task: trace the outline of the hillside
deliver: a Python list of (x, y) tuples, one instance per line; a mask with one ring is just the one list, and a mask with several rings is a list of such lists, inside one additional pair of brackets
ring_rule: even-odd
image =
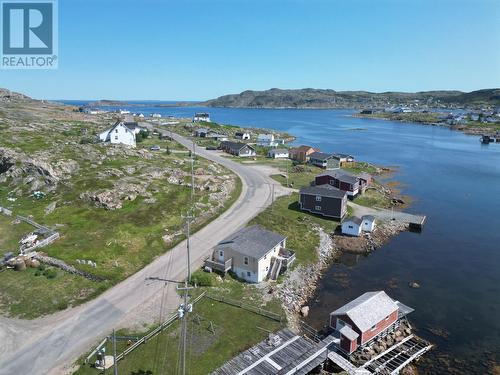
[(365, 91), (338, 91), (327, 89), (311, 89), (285, 90), (274, 88), (266, 91), (252, 91), (248, 90), (241, 93), (222, 96), (208, 101), (202, 104), (212, 107), (240, 107), (263, 108), (350, 108), (373, 107), (382, 107), (404, 105), (409, 105), (413, 106), (417, 104), (424, 107), (451, 107), (474, 106), (500, 106), (500, 89), (486, 89), (466, 93), (458, 91), (430, 91), (413, 93), (395, 92), (374, 93)]

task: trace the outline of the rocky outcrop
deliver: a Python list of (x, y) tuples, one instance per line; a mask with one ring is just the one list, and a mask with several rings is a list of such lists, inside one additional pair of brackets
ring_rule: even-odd
[(0, 147), (0, 183), (8, 183), (18, 186), (28, 186), (30, 191), (43, 190), (53, 191), (61, 181), (67, 179), (79, 169), (79, 165), (76, 161), (69, 159), (62, 160), (52, 163), (43, 155), (39, 155), (32, 157), (8, 148)]

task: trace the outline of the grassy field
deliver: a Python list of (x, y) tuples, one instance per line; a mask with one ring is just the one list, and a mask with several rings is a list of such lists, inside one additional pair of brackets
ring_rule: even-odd
[[(189, 315), (188, 328), (187, 373), (192, 374), (207, 374), (219, 367), (236, 355), (254, 345), (267, 337), (269, 331), (275, 331), (282, 328), (284, 324), (243, 309), (209, 299), (205, 297), (194, 305), (193, 312)], [(176, 374), (179, 361), (179, 346), (180, 324), (177, 322), (147, 343), (141, 346), (119, 363), (119, 373), (129, 375), (140, 374), (169, 374)], [(276, 300), (265, 304), (261, 299), (261, 292), (256, 290), (254, 286), (242, 283), (227, 275), (222, 281), (216, 279), (215, 274), (206, 275), (214, 280), (214, 286), (209, 288), (200, 288), (196, 294), (204, 290), (210, 293), (237, 299), (253, 305), (282, 314), (281, 310)], [(98, 373), (95, 369), (85, 364), (74, 375), (93, 375)], [(125, 343), (119, 342), (118, 353), (125, 348)], [(135, 335), (131, 332), (121, 331), (117, 334)], [(107, 345), (107, 353), (111, 353), (111, 346)], [(215, 334), (210, 328), (214, 328)]]
[(282, 234), (288, 237), (287, 243), (287, 247), (296, 252), (297, 261), (296, 264), (305, 264), (313, 262), (317, 260), (317, 254), (316, 250), (319, 244), (319, 234), (315, 231), (311, 230), (311, 225), (316, 224), (322, 227), (328, 232), (334, 231), (340, 222), (333, 220), (324, 218), (320, 216), (300, 211), (298, 205), (298, 194), (294, 193), (290, 195), (278, 198), (275, 202), (273, 206), (268, 208), (251, 221), (251, 224), (260, 224), (268, 229)]
[[(115, 120), (107, 117), (93, 117), (87, 121), (78, 120), (82, 115), (57, 107), (44, 114), (45, 108), (35, 110), (28, 105), (8, 108), (4, 111), (7, 117), (0, 141), (0, 145), (41, 160), (53, 166), (62, 161), (71, 160), (76, 161), (78, 169), (59, 181), (56, 189), (49, 190), (44, 186), (39, 187), (47, 194), (40, 200), (32, 197), (29, 183), (15, 183), (10, 180), (0, 185), (0, 204), (13, 210), (14, 214), (26, 216), (32, 215), (35, 221), (57, 229), (62, 238), (42, 250), (49, 255), (102, 278), (103, 282), (91, 282), (81, 277), (73, 277), (58, 271), (50, 271), (50, 279), (35, 270), (16, 272), (9, 270), (0, 273), (0, 312), (10, 315), (31, 318), (56, 311), (61, 308), (83, 302), (136, 272), (182, 240), (184, 225), (181, 217), (190, 206), (191, 188), (184, 183), (190, 183), (190, 167), (188, 152), (182, 145), (152, 135), (138, 144), (135, 150), (98, 144), (82, 144), (82, 140), (88, 140)], [(222, 213), (241, 193), (241, 183), (231, 172), (199, 157), (194, 164), (196, 183), (202, 184), (209, 179), (216, 190), (196, 189), (195, 201), (205, 205), (195, 208), (194, 213), (198, 218), (192, 230), (200, 228)], [(0, 255), (8, 251), (18, 252), (18, 242), (23, 235), (34, 230), (25, 224), (12, 225), (11, 221), (0, 215)], [(98, 207), (92, 202), (82, 198), (81, 193), (115, 191), (117, 184), (123, 184), (122, 207), (113, 211)], [(228, 177), (232, 179), (234, 188), (227, 200), (211, 199), (212, 193), (218, 193), (222, 184)], [(172, 172), (181, 173), (180, 183), (166, 180)], [(97, 264), (96, 268), (78, 263), (77, 260), (91, 260)], [(45, 213), (46, 208), (55, 201), (57, 207), (50, 213)], [(145, 193), (132, 193), (136, 186), (144, 186)], [(45, 128), (45, 132), (36, 131), (32, 123)], [(162, 151), (150, 151), (151, 145), (159, 145)], [(165, 242), (162, 236), (173, 235), (171, 241)], [(15, 198), (14, 202), (6, 198)]]

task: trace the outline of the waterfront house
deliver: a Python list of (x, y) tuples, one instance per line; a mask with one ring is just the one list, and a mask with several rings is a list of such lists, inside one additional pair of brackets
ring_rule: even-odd
[(295, 252), (286, 249), (286, 243), (287, 237), (277, 233), (268, 230), (258, 225), (253, 225), (240, 230), (225, 239), (215, 246), (211, 257), (205, 261), (205, 266), (213, 270), (224, 272), (232, 271), (239, 277), (247, 282), (256, 283), (262, 282), (269, 277), (274, 280), (294, 262), (295, 258)]
[(360, 236), (362, 231), (362, 219), (358, 217), (354, 216), (351, 216), (344, 221), (341, 226), (342, 234), (352, 236)]
[(289, 151), (290, 159), (301, 163), (305, 163), (309, 161), (309, 156), (315, 152), (319, 152), (319, 149), (314, 149), (313, 147), (305, 145), (301, 145), (301, 146), (294, 148), (290, 149)]
[(99, 140), (102, 142), (114, 144), (123, 144), (128, 146), (135, 147), (136, 145), (136, 135), (141, 131), (146, 129), (140, 126), (135, 122), (127, 122), (117, 121), (114, 126), (99, 134)]
[(130, 111), (128, 110), (118, 109), (116, 112), (121, 115), (130, 114)]
[(225, 141), (220, 143), (220, 149), (230, 154), (237, 156), (244, 157), (249, 157), (257, 155), (255, 149), (251, 146), (244, 143), (238, 142)]
[(343, 154), (335, 153), (337, 154), (333, 154), (339, 159), (340, 166), (342, 167), (347, 166), (355, 161), (354, 156), (347, 154)]
[(250, 140), (251, 136), (250, 133), (246, 132), (237, 132), (235, 133), (235, 137), (236, 139), (245, 140)]
[(204, 128), (200, 128), (200, 129), (195, 130), (195, 136), (197, 137), (206, 138), (210, 131), (209, 130), (209, 129)]
[(277, 147), (278, 145), (283, 143), (283, 141), (275, 139), (274, 134), (259, 134), (257, 138), (257, 144), (258, 146), (267, 147)]
[(193, 118), (193, 122), (211, 122), (210, 117), (211, 116), (207, 113), (195, 113), (194, 117)]
[(361, 230), (365, 232), (373, 232), (375, 228), (375, 217), (372, 215), (364, 215), (362, 218)]
[(340, 161), (338, 157), (333, 154), (329, 154), (320, 152), (314, 152), (309, 155), (309, 163), (316, 166), (329, 170), (336, 169), (340, 168)]
[(268, 153), (268, 157), (275, 159), (282, 158), (287, 158), (289, 157), (289, 153), (287, 149), (271, 149)]
[(162, 117), (161, 114), (157, 113), (152, 113), (151, 116), (153, 118), (160, 118)]
[(342, 219), (347, 212), (347, 195), (345, 191), (342, 191), (329, 185), (322, 185), (320, 186), (305, 186), (300, 189), (299, 200), (299, 205), (301, 210), (336, 219)]
[(339, 169), (340, 170), (334, 170), (328, 171), (320, 175), (316, 176), (315, 180), (315, 184), (318, 185), (328, 184), (346, 192), (349, 197), (352, 198), (356, 197), (358, 194), (363, 193), (368, 185), (368, 181), (371, 181), (371, 178), (365, 175), (361, 178)]
[(354, 300), (334, 311), (330, 315), (330, 327), (340, 334), (340, 349), (349, 354), (353, 353), (358, 347), (362, 347), (389, 332), (397, 328), (400, 320), (414, 310), (394, 300), (383, 291), (366, 292)]

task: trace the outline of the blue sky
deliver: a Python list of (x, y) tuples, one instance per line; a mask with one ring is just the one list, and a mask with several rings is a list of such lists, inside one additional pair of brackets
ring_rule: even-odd
[(441, 89), (457, 89), (467, 91), (483, 88), (500, 87), (500, 2), (495, 0), (327, 0), (323, 1), (233, 0), (59, 0), (59, 69), (52, 71), (0, 71), (0, 86), (39, 98), (54, 99), (123, 99), (202, 100), (249, 89), (260, 90), (271, 88), (329, 88), (337, 90), (414, 91)]

